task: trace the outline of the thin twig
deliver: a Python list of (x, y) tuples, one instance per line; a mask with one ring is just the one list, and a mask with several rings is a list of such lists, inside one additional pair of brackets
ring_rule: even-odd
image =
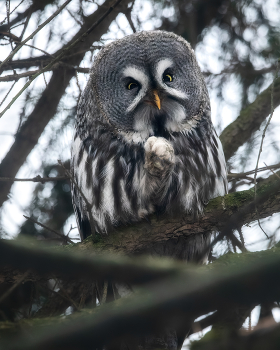
[[(280, 176), (271, 169), (269, 170), (280, 179)], [(266, 165), (265, 161), (264, 163), (268, 169), (270, 168)]]
[(51, 57), (53, 58), (55, 57), (51, 54), (50, 54), (47, 52), (35, 46), (27, 44), (24, 44), (24, 46), (27, 46), (37, 50), (40, 51), (46, 55)]
[(1, 82), (18, 81), (20, 78), (29, 77), (39, 71), (38, 70), (34, 71), (29, 71), (19, 74), (5, 75), (7, 76), (0, 77), (0, 82)]
[(12, 27), (11, 28), (12, 31), (14, 29), (25, 24), (25, 22), (18, 24)]
[(20, 43), (21, 42), (25, 33), (26, 30), (32, 14), (31, 10), (29, 14), (28, 14), (24, 23), (24, 25), (23, 29), (19, 38)]
[(64, 4), (56, 11), (44, 22), (29, 36), (19, 45), (15, 48), (5, 60), (0, 64), (0, 68), (12, 58), (26, 42), (33, 38), (38, 32), (42, 29), (65, 8), (71, 1), (72, 0), (66, 0)]
[(64, 235), (59, 232), (54, 230), (39, 222), (30, 217), (23, 215), (25, 218), (33, 222), (47, 230), (57, 235), (69, 243), (74, 243), (70, 238)]
[[(241, 173), (229, 173), (227, 176), (229, 180), (229, 181), (233, 181), (235, 179), (241, 179), (246, 178), (247, 180), (247, 176), (250, 175), (254, 174), (256, 171), (256, 169)], [(268, 170), (280, 168), (280, 163), (278, 163), (276, 164), (260, 168), (257, 169), (257, 172), (260, 172)]]
[(277, 181), (272, 187), (267, 189), (264, 193), (260, 194), (256, 199), (246, 205), (240, 210), (231, 215), (226, 225), (222, 229), (219, 234), (215, 237), (209, 245), (205, 248), (202, 251), (199, 255), (198, 260), (202, 258), (211, 251), (214, 245), (229, 235), (232, 231), (232, 230), (236, 229), (240, 226), (243, 219), (248, 212), (253, 213), (253, 208), (262, 203), (268, 199), (270, 195), (274, 195), (279, 189), (280, 183), (277, 179)]
[(267, 129), (273, 116), (274, 112), (273, 100), (274, 94), (274, 84), (277, 78), (278, 72), (278, 64), (274, 79), (273, 80), (271, 88), (271, 114), (267, 122), (263, 131), (262, 136), (261, 142), (257, 159), (256, 167), (255, 168), (254, 178), (255, 194), (255, 198), (257, 194), (257, 192), (256, 194), (257, 188), (256, 179), (258, 168), (259, 161), (262, 150), (264, 140), (266, 132)]
[(45, 84), (46, 88), (48, 84), (47, 83), (45, 75), (45, 72), (43, 72), (43, 76)]
[(75, 71), (75, 75), (77, 84), (79, 91), (79, 93), (77, 103), (79, 103), (80, 98), (82, 94), (82, 90), (80, 85), (77, 71)]
[(68, 13), (80, 27), (81, 26), (84, 24), (78, 20), (76, 16), (75, 17), (69, 9), (66, 9)]
[(10, 88), (7, 93), (4, 97), (0, 104), (0, 108), (4, 102), (13, 88), (17, 81), (16, 79)]
[[(56, 291), (47, 287), (43, 285), (40, 285), (44, 288), (55, 295), (57, 295), (61, 297), (63, 299), (71, 303), (73, 307), (77, 309), (78, 312), (79, 310), (79, 309), (77, 305), (74, 301), (68, 294), (67, 292), (66, 295), (60, 291), (56, 292)], [(61, 286), (60, 285), (60, 289), (61, 291)]]
[(29, 273), (29, 271), (27, 271), (10, 287), (0, 298), (0, 303), (2, 303), (13, 291), (14, 290), (20, 285), (27, 276)]
[(10, 0), (6, 0), (6, 5), (7, 17), (8, 27), (9, 41), (11, 46), (12, 52), (14, 49), (12, 43), (11, 35), (10, 30)]
[[(42, 68), (37, 70), (32, 71), (28, 71), (23, 73), (3, 76), (4, 77), (0, 77), (0, 82), (17, 81), (21, 78), (27, 77), (31, 77), (35, 74), (40, 73), (41, 70), (43, 74), (47, 71)], [(62, 63), (59, 63), (59, 66), (63, 66), (68, 67), (75, 70), (76, 72), (83, 73), (89, 73), (90, 69), (89, 68), (79, 67), (74, 67), (74, 66)]]
[[(87, 211), (89, 218), (91, 230), (92, 235), (94, 236), (95, 234), (95, 223), (92, 214), (92, 205), (88, 200), (79, 186), (71, 174), (70, 171), (68, 171), (60, 160), (58, 160), (58, 163), (64, 168), (65, 172), (65, 173), (70, 179), (81, 196), (84, 201), (85, 202)], [(82, 237), (79, 225), (78, 224), (79, 232), (82, 239)]]
[(60, 283), (59, 286), (60, 290), (64, 295), (64, 297), (66, 297), (76, 309), (78, 311), (80, 310), (79, 306), (76, 303), (69, 295), (62, 285)]
[[(37, 66), (41, 68), (42, 68), (42, 61), (46, 66), (50, 61), (50, 56), (46, 56), (32, 57), (31, 57), (27, 59), (17, 60), (8, 62), (3, 68), (3, 72), (5, 70), (10, 70), (15, 66), (20, 69), (29, 68), (32, 66)], [(103, 48), (105, 46), (99, 45), (95, 45), (97, 46), (91, 46), (89, 49), (77, 51), (67, 55), (67, 58), (76, 56), (86, 52), (92, 52), (98, 49), (98, 50)], [(72, 66), (74, 65), (67, 64), (62, 61), (58, 61), (60, 62), (56, 65), (63, 66), (67, 66), (73, 68), (75, 68), (78, 72), (87, 73), (89, 72), (89, 68), (78, 67)], [(56, 56), (53, 53), (52, 57)], [(19, 63), (23, 63), (19, 65)], [(52, 67), (51, 69), (48, 70), (52, 70)]]
[[(24, 0), (22, 0), (10, 13), (10, 15), (22, 4)], [(7, 18), (6, 16), (3, 21), (0, 22), (0, 25), (3, 25)]]
[(53, 181), (69, 180), (69, 177), (65, 176), (51, 177), (42, 177), (39, 175), (35, 176), (37, 177), (31, 178), (14, 178), (4, 177), (0, 177), (0, 183), (1, 181), (6, 182), (17, 182), (15, 181), (22, 182), (39, 182), (43, 184), (43, 183)]
[[(271, 86), (271, 114), (266, 124), (262, 134), (261, 142), (258, 155), (257, 160), (254, 177), (254, 189), (255, 201), (256, 203), (257, 191), (257, 180), (256, 182), (257, 172), (258, 166), (261, 153), (262, 153), (262, 149), (266, 131), (269, 125), (274, 113), (274, 106), (273, 102), (274, 96), (274, 85), (278, 75), (278, 60), (277, 62), (275, 75)], [(260, 223), (258, 211), (257, 206), (256, 204), (255, 208), (258, 218), (258, 223), (261, 230), (263, 231), (267, 238), (269, 237), (263, 229)]]
[[(68, 232), (66, 236), (69, 237), (69, 235), (72, 230), (76, 229), (77, 227), (72, 227), (72, 223)], [(77, 239), (77, 238), (72, 238), (72, 239)], [(78, 239), (79, 239), (79, 238)]]
[(136, 33), (136, 29), (133, 22), (131, 17), (131, 13), (133, 9), (135, 2), (135, 0), (134, 0), (129, 8), (127, 8), (127, 9), (124, 13), (125, 16), (133, 32)]
[[(2, 112), (0, 112), (0, 119), (4, 114), (13, 104), (17, 99), (26, 89), (32, 82), (34, 80), (42, 73), (49, 70), (56, 63), (70, 50), (79, 42), (84, 40), (85, 37), (89, 34), (107, 17), (122, 0), (117, 0), (113, 5), (109, 7), (109, 9), (105, 12), (103, 16), (102, 16), (86, 31), (77, 39), (71, 44), (66, 48), (62, 50), (62, 52), (52, 61), (45, 67), (43, 69), (39, 70), (37, 74), (33, 75), (29, 80), (17, 94)], [(0, 67), (2, 66), (4, 62), (0, 65)], [(66, 0), (69, 2), (72, 0)], [(66, 7), (66, 2), (63, 6), (65, 5)], [(7, 62), (7, 58), (5, 61)]]

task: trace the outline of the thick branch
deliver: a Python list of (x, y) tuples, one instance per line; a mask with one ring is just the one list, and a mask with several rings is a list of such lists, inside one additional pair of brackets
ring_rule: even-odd
[[(22, 327), (27, 326), (28, 330), (33, 326), (33, 337), (16, 338), (14, 343), (9, 342), (2, 348), (15, 350), (26, 349), (54, 349), (90, 349), (113, 339), (124, 335), (142, 333), (164, 327), (172, 320), (173, 325), (179, 324), (183, 321), (187, 324), (196, 317), (214, 310), (222, 309), (229, 305), (250, 305), (263, 302), (278, 300), (280, 287), (280, 274), (279, 265), (280, 261), (279, 248), (275, 248), (269, 251), (240, 254), (229, 254), (213, 264), (198, 268), (191, 267), (185, 268), (180, 268), (173, 270), (173, 276), (148, 286), (145, 291), (135, 293), (131, 296), (92, 310), (89, 309), (71, 316), (66, 319), (58, 318), (22, 321)], [(123, 267), (123, 271), (131, 270), (130, 266), (135, 264), (137, 259), (133, 259)], [(5, 323), (5, 331), (13, 329), (14, 325)]]
[[(241, 111), (239, 116), (236, 120), (226, 127), (220, 136), (221, 141), (223, 145), (225, 156), (227, 160), (236, 152), (238, 148), (246, 142), (255, 131), (259, 129), (262, 123), (266, 118), (269, 114), (271, 109), (271, 86), (270, 86), (258, 96), (254, 102)], [(280, 103), (280, 77), (275, 81), (274, 90), (274, 107), (276, 108)]]
[[(158, 274), (161, 278), (165, 276), (167, 269), (161, 276), (161, 266), (150, 274), (145, 267), (147, 262), (143, 264), (136, 261), (127, 268), (127, 258), (122, 257), (117, 263), (105, 257), (97, 256), (89, 258), (82, 255), (74, 255), (75, 251), (103, 252), (133, 254), (150, 252), (154, 245), (172, 240), (176, 240), (211, 231), (217, 227), (224, 230), (235, 213), (242, 213), (243, 208), (247, 208), (254, 198), (254, 190), (249, 190), (230, 194), (224, 197), (212, 199), (206, 208), (204, 216), (198, 223), (189, 218), (152, 218), (150, 224), (143, 222), (133, 226), (123, 228), (107, 237), (94, 236), (94, 243), (91, 237), (79, 244), (70, 245), (64, 248), (65, 251), (71, 250), (73, 255), (62, 253), (57, 251), (53, 252), (48, 250), (30, 247), (29, 243), (24, 249), (16, 242), (0, 240), (0, 266), (9, 266), (19, 269), (31, 269), (40, 273), (48, 273), (53, 272), (71, 277), (86, 275), (93, 277), (116, 278), (130, 282), (136, 283), (140, 275), (140, 281), (147, 281), (155, 279)], [(259, 206), (259, 213), (262, 218), (280, 210), (280, 200), (279, 183), (276, 191), (274, 182), (262, 184), (258, 191), (260, 198), (265, 197), (268, 193), (275, 192)], [(235, 223), (242, 225), (256, 219), (256, 213), (245, 214), (242, 223)], [(176, 265), (170, 265), (169, 273), (173, 273)], [(1, 280), (6, 280), (4, 275)], [(123, 272), (126, 266), (126, 273)]]
[[(158, 245), (167, 243), (171, 241), (177, 242), (180, 238), (189, 239), (196, 234), (201, 234), (215, 230), (223, 230), (228, 224), (233, 216), (239, 213), (254, 201), (254, 188), (248, 190), (229, 194), (223, 197), (219, 197), (211, 200), (205, 209), (204, 214), (198, 221), (194, 221), (192, 217), (188, 216), (181, 218), (160, 218), (152, 217), (150, 223), (144, 222), (136, 225), (123, 228), (110, 236), (101, 238), (96, 237), (95, 250), (100, 251), (123, 252), (127, 254), (148, 253), (153, 253)], [(278, 180), (276, 174), (261, 183), (258, 189), (258, 196), (264, 196), (268, 191), (272, 191), (268, 199), (262, 201), (258, 206), (259, 218), (264, 218), (280, 211), (280, 192), (274, 189), (276, 180)], [(237, 223), (240, 227), (253, 221), (257, 220), (258, 216), (255, 210), (250, 210), (243, 215), (241, 221)], [(91, 245), (90, 240), (84, 243), (84, 245)]]

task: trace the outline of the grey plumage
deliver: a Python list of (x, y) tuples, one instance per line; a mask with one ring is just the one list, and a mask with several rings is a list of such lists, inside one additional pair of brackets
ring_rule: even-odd
[[(150, 31), (131, 35), (110, 44), (101, 50), (94, 61), (88, 83), (82, 96), (78, 109), (72, 153), (71, 171), (79, 187), (92, 207), (92, 216), (94, 220), (94, 229), (101, 234), (106, 234), (118, 225), (136, 222), (151, 213), (183, 213), (187, 212), (202, 213), (205, 203), (215, 196), (224, 195), (227, 191), (226, 168), (222, 147), (212, 124), (209, 98), (203, 77), (192, 49), (184, 39), (172, 33), (160, 31)], [(74, 185), (72, 189), (73, 203), (83, 240), (91, 233), (89, 219), (85, 204), (78, 189)]]

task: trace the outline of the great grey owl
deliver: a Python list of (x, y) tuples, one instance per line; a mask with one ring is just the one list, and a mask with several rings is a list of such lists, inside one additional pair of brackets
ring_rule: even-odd
[(95, 231), (101, 234), (106, 234), (119, 225), (137, 222), (152, 213), (200, 213), (210, 198), (226, 194), (227, 189), (226, 166), (222, 146), (211, 122), (210, 101), (203, 77), (191, 47), (184, 39), (172, 33), (161, 31), (148, 31), (130, 35), (105, 46), (95, 58), (87, 85), (81, 97), (76, 118), (71, 169), (76, 184), (72, 186), (73, 202), (82, 240), (91, 234), (88, 206), (85, 202), (84, 196), (90, 204)]

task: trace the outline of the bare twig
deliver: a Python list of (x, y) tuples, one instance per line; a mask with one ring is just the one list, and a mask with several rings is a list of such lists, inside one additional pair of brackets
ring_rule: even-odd
[(72, 12), (68, 9), (67, 10), (68, 13), (80, 27), (81, 26), (84, 24), (82, 23), (78, 20), (77, 16), (74, 16)]
[(133, 32), (136, 33), (136, 29), (132, 20), (131, 16), (131, 12), (132, 12), (135, 1), (136, 0), (134, 0), (129, 8), (126, 8), (128, 9), (124, 12), (124, 16), (125, 15), (128, 22)]
[[(4, 70), (10, 70), (14, 68), (25, 69), (35, 66), (42, 68), (42, 62), (44, 67), (45, 66), (49, 63), (50, 63), (50, 56), (44, 55), (41, 56), (37, 57), (31, 57), (26, 59), (10, 61), (2, 68), (4, 72)], [(90, 49), (81, 50), (73, 52), (68, 55), (67, 54), (67, 58), (74, 57), (81, 54), (89, 51), (92, 52), (96, 50), (102, 49), (104, 46), (100, 45), (94, 45), (89, 48)], [(88, 73), (89, 72), (89, 68), (78, 68), (80, 67), (76, 68), (78, 72), (84, 72)], [(63, 66), (68, 66), (62, 61), (59, 61), (59, 65)], [(55, 57), (55, 54), (51, 55)], [(71, 65), (67, 65), (70, 67), (72, 67)]]
[(42, 177), (39, 175), (35, 176), (37, 177), (31, 178), (14, 178), (4, 177), (0, 177), (0, 183), (1, 181), (10, 182), (41, 182), (42, 184), (46, 182), (55, 181), (67, 180), (70, 178), (66, 176), (50, 177)]
[[(31, 77), (35, 74), (42, 72), (43, 74), (47, 71), (43, 68), (40, 69), (32, 71), (28, 71), (23, 73), (3, 76), (4, 77), (0, 77), (0, 82), (17, 81), (21, 78), (27, 77)], [(75, 67), (67, 64), (61, 63), (58, 64), (61, 66), (63, 66), (68, 67), (75, 70), (76, 72), (83, 73), (89, 73), (90, 68), (79, 67)]]
[[(59, 285), (60, 291), (61, 291), (66, 299), (74, 306), (77, 311), (81, 310), (80, 309), (78, 305), (76, 303), (69, 295), (62, 285), (60, 283)], [(60, 294), (61, 296), (63, 295), (61, 294)]]
[[(10, 13), (10, 15), (22, 4), (24, 0), (22, 0)], [(7, 17), (5, 17), (3, 21), (0, 22), (0, 25), (4, 24), (5, 20), (6, 22)]]
[(2, 34), (4, 38), (4, 36), (6, 37), (8, 37), (4, 39), (9, 40), (9, 45), (11, 40), (12, 40), (16, 42), (19, 42), (20, 39), (16, 36), (10, 32), (5, 31), (1, 31), (0, 34), (1, 36)]
[[(68, 232), (66, 236), (68, 237), (71, 231), (77, 228), (77, 227), (72, 227), (72, 223)], [(72, 238), (72, 239), (77, 239), (77, 238)], [(78, 238), (79, 239), (79, 238)]]
[[(250, 175), (254, 174), (256, 171), (256, 169), (241, 173), (229, 173), (227, 176), (229, 181), (233, 181), (235, 179), (244, 179), (242, 178), (248, 179), (247, 176)], [(257, 169), (257, 172), (260, 172), (268, 170), (280, 168), (280, 163), (278, 163), (273, 165), (260, 168)], [(250, 180), (252, 179), (250, 178), (249, 178)]]
[[(269, 196), (274, 194), (279, 190), (280, 182), (278, 181), (271, 187), (268, 190), (261, 194), (251, 202), (246, 205), (240, 210), (234, 213), (229, 219), (227, 223), (216, 237), (202, 252), (199, 257), (200, 258), (204, 257), (213, 247), (217, 242), (221, 241), (224, 237), (228, 237), (232, 232), (235, 229), (239, 228), (242, 224), (241, 224), (243, 219), (248, 212), (252, 213), (253, 209), (258, 205), (266, 201)], [(268, 239), (270, 238), (266, 235)]]
[(265, 136), (266, 132), (267, 129), (273, 116), (274, 112), (273, 98), (274, 96), (274, 84), (277, 78), (278, 74), (278, 64), (277, 62), (277, 67), (274, 79), (271, 86), (271, 113), (270, 117), (269, 117), (262, 134), (262, 137), (258, 155), (257, 160), (254, 176), (255, 197), (256, 199), (257, 192), (256, 194), (257, 188), (256, 178), (257, 174), (258, 166), (261, 153), (262, 153), (262, 149)]
[(67, 242), (70, 243), (74, 243), (69, 237), (64, 235), (59, 232), (54, 230), (39, 222), (30, 217), (23, 215), (25, 218), (33, 222), (47, 230), (57, 235)]
[(14, 290), (20, 285), (27, 276), (29, 273), (29, 271), (27, 271), (11, 286), (12, 287), (8, 289), (0, 298), (0, 303), (2, 303), (13, 291)]
[[(74, 308), (78, 311), (79, 311), (79, 309), (77, 305), (73, 299), (69, 296), (67, 292), (65, 294), (62, 290), (61, 286), (59, 287), (60, 289), (60, 291), (56, 292), (56, 291), (47, 287), (42, 284), (43, 287), (47, 290), (55, 295), (59, 295), (60, 297), (68, 302), (70, 302)], [(57, 280), (55, 280), (56, 282), (57, 284)]]
[(77, 71), (76, 70), (75, 74), (77, 85), (79, 92), (78, 99), (77, 103), (78, 103), (82, 94), (82, 90), (80, 85)]
[(29, 71), (19, 74), (5, 75), (7, 76), (0, 77), (0, 82), (17, 81), (21, 78), (28, 77), (29, 77), (35, 74), (38, 70), (34, 71)]
[[(266, 131), (269, 125), (274, 113), (274, 106), (273, 102), (274, 94), (274, 85), (278, 75), (278, 60), (275, 74), (271, 87), (271, 114), (266, 124), (262, 134), (261, 142), (258, 155), (257, 160), (254, 177), (254, 187), (255, 197), (255, 201), (256, 203), (257, 191), (257, 184), (256, 180), (258, 167), (260, 156), (262, 152), (262, 149)], [(258, 216), (258, 223), (261, 230), (263, 231), (267, 238), (268, 238), (268, 236), (261, 226), (259, 218), (259, 214)], [(255, 207), (256, 212), (258, 213), (257, 204)]]
[[(271, 172), (275, 175), (280, 179), (279, 175), (276, 173), (270, 168)], [(264, 163), (266, 166), (268, 170), (269, 168), (264, 161)]]
[[(62, 162), (59, 159), (58, 162), (64, 169), (65, 170), (65, 174), (69, 177), (72, 182), (84, 201), (85, 202), (87, 211), (89, 218), (91, 230), (91, 233), (94, 237), (95, 233), (95, 228), (94, 230), (95, 225), (94, 220), (92, 214), (92, 205), (88, 200), (79, 186), (73, 177), (68, 169), (66, 169)], [(78, 225), (80, 235), (82, 239), (82, 234), (81, 234), (79, 226)]]
[(12, 58), (26, 42), (33, 38), (38, 32), (42, 29), (65, 8), (71, 1), (72, 0), (66, 0), (64, 4), (56, 11), (44, 22), (29, 36), (19, 45), (15, 48), (5, 60), (0, 64), (0, 68)]
[(10, 26), (10, 0), (6, 0), (6, 8), (7, 14), (8, 30), (9, 40), (11, 47), (11, 48), (13, 52), (12, 37), (11, 39)]
[[(62, 50), (62, 51), (54, 60), (50, 62), (47, 66), (40, 70), (34, 75), (29, 80), (17, 94), (2, 112), (0, 112), (0, 119), (6, 111), (10, 108), (17, 99), (25, 90), (32, 82), (34, 80), (42, 73), (50, 69), (56, 63), (70, 50), (79, 42), (84, 40), (84, 38), (88, 35), (107, 17), (122, 0), (118, 0), (111, 6), (110, 6), (108, 10), (84, 33), (71, 44), (66, 48)], [(71, 0), (67, 0), (67, 2), (62, 6), (66, 6), (68, 2), (72, 1)], [(4, 62), (7, 62), (8, 58), (0, 65), (0, 69)]]
[(54, 56), (43, 50), (39, 48), (32, 45), (26, 44), (23, 45), (26, 46), (27, 46), (42, 52), (43, 53), (48, 56), (53, 57), (54, 57)]
[(26, 20), (25, 20), (23, 29), (19, 38), (20, 43), (21, 42), (23, 37), (28, 25), (30, 19), (32, 14), (31, 10), (30, 12), (27, 16)]
[(18, 80), (14, 81), (14, 82), (10, 88), (7, 93), (4, 97), (0, 104), (0, 108), (4, 102), (13, 88), (17, 81)]

